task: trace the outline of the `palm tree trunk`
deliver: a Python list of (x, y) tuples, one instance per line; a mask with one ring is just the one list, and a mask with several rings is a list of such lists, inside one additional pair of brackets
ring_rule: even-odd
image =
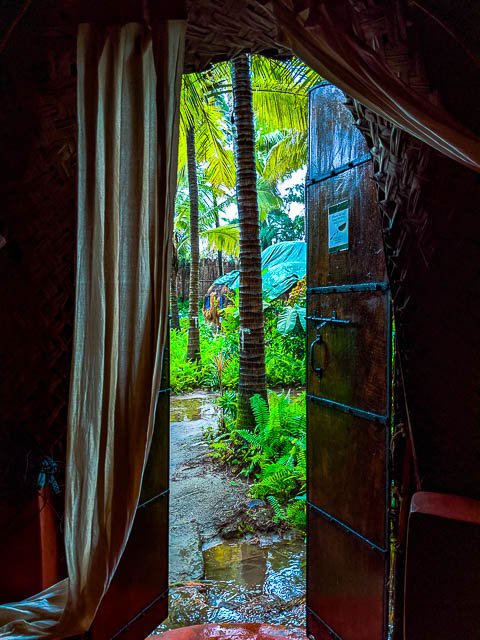
[[(215, 212), (215, 224), (216, 228), (220, 228), (220, 220), (218, 211), (218, 207), (217, 198), (215, 192), (213, 192), (213, 204)], [(217, 250), (218, 273), (218, 278), (224, 274), (223, 265), (223, 253), (221, 250)]]
[(262, 296), (261, 253), (259, 234), (259, 219), (256, 182), (254, 128), (249, 58), (245, 55), (241, 55), (232, 60), (232, 71), (236, 141), (235, 145), (237, 180), (236, 186), (240, 229), (240, 278), (239, 301), (240, 341), (240, 362), (237, 423), (240, 428), (252, 428), (254, 424), (250, 403), (250, 397), (257, 393), (266, 398), (264, 323)]
[(171, 329), (181, 330), (180, 329), (177, 286), (178, 266), (178, 260), (177, 251), (174, 243), (172, 243), (172, 262), (171, 271), (170, 294), (171, 322)]
[(191, 256), (189, 294), (189, 322), (187, 356), (189, 360), (196, 361), (200, 361), (199, 323), (198, 319), (199, 309), (199, 230), (198, 225), (199, 215), (198, 192), (198, 184), (196, 160), (194, 131), (191, 126), (187, 132), (187, 161), (190, 207), (190, 238), (191, 246), (190, 250)]

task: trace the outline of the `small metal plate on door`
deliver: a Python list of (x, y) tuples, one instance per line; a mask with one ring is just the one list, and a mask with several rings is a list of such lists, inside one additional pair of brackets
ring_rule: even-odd
[(335, 253), (349, 249), (349, 200), (345, 200), (328, 207), (328, 249), (329, 253)]

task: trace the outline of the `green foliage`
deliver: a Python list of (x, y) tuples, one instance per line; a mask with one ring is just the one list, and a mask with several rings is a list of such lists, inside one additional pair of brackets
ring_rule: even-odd
[(300, 325), (295, 331), (288, 334), (281, 334), (278, 328), (278, 317), (287, 308), (284, 301), (273, 301), (265, 311), (266, 372), (268, 386), (287, 386), (304, 385), (306, 376), (305, 359), (305, 333)]
[(290, 334), (298, 330), (299, 325), (303, 331), (306, 331), (306, 309), (296, 304), (292, 306), (286, 306), (280, 313), (278, 317), (277, 327), (281, 335), (285, 335)]
[[(306, 467), (306, 431), (305, 398), (304, 393), (293, 400), (289, 394), (269, 392), (268, 404), (259, 394), (250, 399), (255, 422), (251, 430), (236, 428), (232, 413), (211, 443), (212, 456), (224, 463), (234, 467), (235, 471), (254, 478), (251, 490), (251, 496), (268, 501), (274, 513), (274, 520), (278, 522), (286, 522), (299, 529), (305, 529)], [(222, 397), (219, 402), (219, 406), (225, 406), (226, 400)]]
[[(262, 250), (266, 248), (275, 242), (288, 241), (295, 241), (304, 239), (304, 215), (297, 215), (292, 219), (286, 209), (271, 209), (267, 214), (266, 219), (260, 223), (260, 238)], [(286, 197), (283, 204), (288, 207), (288, 201)]]
[(284, 521), (300, 529), (305, 527), (306, 456), (306, 430), (305, 399), (303, 394), (297, 399), (292, 399), (289, 394), (269, 392), (268, 404), (259, 394), (250, 398), (256, 426), (251, 430), (232, 430), (235, 442), (238, 437), (243, 441), (236, 456), (242, 460), (241, 465), (245, 474), (254, 476), (255, 481), (251, 489), (251, 496), (267, 500), (273, 510), (276, 522)]
[(191, 391), (199, 386), (200, 372), (201, 368), (199, 364), (186, 359), (188, 339), (188, 332), (185, 319), (181, 318), (182, 331), (171, 331), (170, 340), (170, 360), (171, 382), (171, 387), (174, 392), (182, 391), (183, 392)]
[(234, 398), (226, 393), (218, 399), (217, 404), (224, 409), (225, 421), (219, 428), (216, 434), (211, 434), (211, 456), (221, 462), (230, 466), (237, 473), (252, 477), (254, 481), (251, 488), (252, 497), (263, 499), (272, 507), (275, 522), (285, 522), (296, 528), (304, 530), (306, 525), (305, 505), (306, 499), (306, 430), (305, 397), (304, 393), (293, 399), (290, 394), (269, 392), (268, 403), (258, 394), (250, 399), (255, 422), (251, 429), (237, 429), (235, 425), (235, 413), (231, 405)]
[(286, 517), (286, 512), (279, 502), (278, 499), (271, 495), (267, 496), (267, 500), (271, 507), (274, 513), (274, 521), (278, 522), (285, 521), (287, 516)]
[(174, 393), (186, 392), (199, 387), (219, 388), (225, 369), (225, 362), (218, 362), (223, 360), (222, 349), (224, 341), (224, 336), (208, 326), (201, 319), (200, 324), (200, 339), (202, 358), (202, 363), (189, 362), (186, 357), (188, 340), (188, 318), (183, 316), (182, 309), (180, 321), (181, 329), (170, 333), (170, 386)]
[(271, 182), (275, 182), (283, 179), (287, 176), (304, 166), (307, 153), (307, 135), (306, 131), (290, 130), (270, 149), (265, 161), (264, 173), (264, 177)]
[[(219, 331), (206, 323), (200, 312), (200, 342), (202, 357), (202, 363), (189, 362), (186, 358), (187, 346), (187, 309), (184, 303), (180, 302), (180, 317), (181, 331), (171, 331), (171, 388), (176, 393), (189, 391), (195, 388), (206, 388), (220, 391), (236, 389), (239, 375), (239, 325), (238, 300), (235, 296), (232, 304), (221, 311), (222, 325)], [(265, 306), (265, 331), (267, 384), (271, 387), (280, 386), (288, 388), (305, 384), (305, 334), (301, 326), (297, 326), (296, 331), (283, 335), (277, 327), (279, 314), (288, 309), (283, 301), (275, 301)]]
[(222, 411), (224, 416), (233, 422), (236, 418), (237, 412), (237, 404), (236, 391), (226, 390), (222, 395), (217, 398), (216, 403)]
[(233, 161), (233, 152), (227, 145), (229, 133), (224, 111), (221, 104), (212, 97), (214, 82), (209, 74), (201, 73), (194, 73), (182, 75), (182, 88), (180, 102), (180, 117), (178, 163), (181, 178), (185, 171), (186, 159), (186, 132), (190, 127), (195, 127), (196, 149), (197, 162), (207, 162), (209, 169), (209, 178), (217, 184), (233, 187), (235, 183), (235, 173)]
[(202, 234), (208, 241), (210, 248), (220, 251), (222, 251), (232, 256), (239, 256), (239, 246), (240, 230), (238, 224), (226, 224), (221, 226), (205, 230)]

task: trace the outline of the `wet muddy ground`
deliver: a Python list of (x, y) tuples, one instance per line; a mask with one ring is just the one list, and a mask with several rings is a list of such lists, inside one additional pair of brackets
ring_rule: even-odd
[(210, 622), (259, 622), (299, 626), (305, 625), (305, 547), (303, 538), (294, 532), (281, 531), (273, 521), (269, 506), (248, 496), (249, 483), (243, 477), (234, 477), (210, 458), (204, 430), (216, 425), (216, 409), (212, 402), (213, 396), (201, 392), (171, 398), (171, 489), (170, 512), (170, 580), (169, 619), (159, 627), (159, 631), (195, 624)]

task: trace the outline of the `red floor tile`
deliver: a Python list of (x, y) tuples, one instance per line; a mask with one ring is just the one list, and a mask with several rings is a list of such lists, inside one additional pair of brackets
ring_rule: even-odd
[(279, 638), (283, 640), (306, 640), (305, 630), (298, 628), (288, 628), (276, 625), (248, 623), (242, 624), (212, 624), (198, 625), (176, 629), (149, 636), (147, 640), (263, 640), (275, 640)]

